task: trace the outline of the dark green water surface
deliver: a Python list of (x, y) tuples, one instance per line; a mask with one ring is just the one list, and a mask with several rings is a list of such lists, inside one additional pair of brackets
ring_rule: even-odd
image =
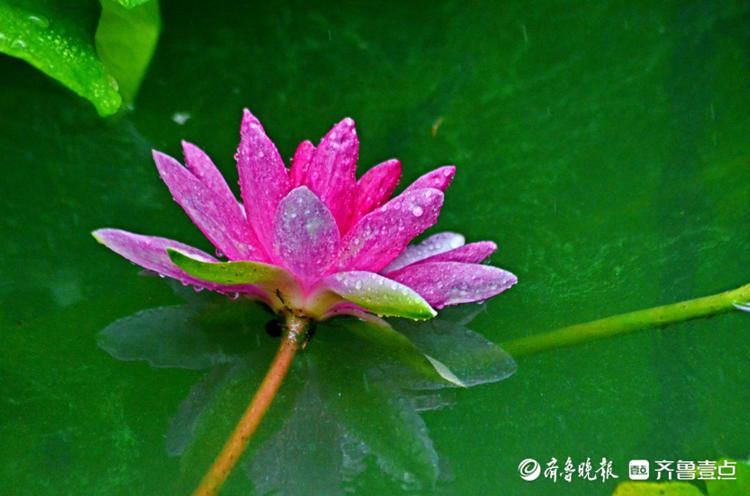
[[(286, 158), (304, 138), (315, 142), (342, 116), (354, 117), (361, 140), (359, 172), (389, 157), (402, 159), (405, 184), (440, 164), (458, 165), (437, 229), (460, 231), (469, 241), (494, 240), (500, 247), (491, 262), (518, 274), (520, 284), (493, 300), (468, 327), (497, 343), (557, 327), (730, 289), (750, 281), (750, 11), (742, 2), (383, 2), (377, 5), (168, 1), (162, 3), (163, 34), (133, 111), (118, 119), (102, 120), (90, 105), (21, 61), (0, 56), (0, 482), (3, 494), (182, 495), (206, 467), (168, 456), (164, 443), (170, 420), (204, 371), (153, 368), (143, 362), (118, 362), (97, 346), (97, 333), (111, 322), (141, 310), (182, 302), (162, 279), (138, 276), (138, 269), (96, 243), (88, 232), (110, 226), (182, 240), (207, 250), (211, 247), (171, 198), (150, 160), (152, 147), (180, 157), (180, 138), (204, 147), (235, 188), (234, 164), (242, 107), (252, 109)], [(737, 313), (519, 359), (517, 373), (506, 381), (453, 392), (450, 406), (421, 414), (441, 464), (436, 486), (406, 489), (371, 455), (361, 460), (362, 471), (348, 476), (326, 461), (324, 429), (301, 429), (309, 434), (289, 447), (260, 454), (283, 469), (286, 456), (313, 460), (293, 475), (296, 483), (316, 479), (315, 494), (443, 494), (447, 495), (608, 494), (627, 476), (627, 460), (747, 458), (750, 451), (750, 315)], [(612, 460), (617, 481), (525, 482), (518, 475), (518, 463), (529, 456), (538, 460)], [(252, 487), (240, 470), (230, 479), (226, 494), (246, 494)], [(361, 418), (375, 414), (368, 402), (352, 402), (348, 415)], [(318, 423), (316, 399), (307, 399), (301, 422)], [(399, 443), (398, 432), (382, 432), (385, 442)], [(343, 355), (341, 368), (361, 380)], [(230, 425), (239, 412), (216, 415)], [(175, 112), (190, 115), (182, 125), (174, 121)]]

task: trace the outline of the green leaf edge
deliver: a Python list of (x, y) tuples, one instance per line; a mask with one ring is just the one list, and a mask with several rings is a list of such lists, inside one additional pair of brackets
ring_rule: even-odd
[[(46, 20), (46, 26), (32, 19), (46, 18), (43, 14), (21, 7), (0, 2), (1, 15), (7, 16), (0, 25), (0, 33), (4, 24), (7, 29), (0, 41), (0, 52), (25, 61), (78, 95), (92, 103), (100, 116), (107, 116), (116, 113), (120, 107), (122, 100), (117, 88), (117, 82), (107, 73), (97, 55), (93, 43), (87, 44), (76, 36), (76, 29), (70, 32), (63, 21), (61, 29), (49, 25), (50, 21)], [(35, 40), (43, 36), (56, 40), (41, 46)], [(78, 50), (72, 61), (65, 62), (65, 54)]]
[(100, 0), (101, 11), (94, 37), (94, 44), (97, 56), (105, 71), (115, 79), (124, 105), (129, 106), (133, 103), (144, 78), (156, 48), (161, 30), (161, 20), (158, 0), (134, 1), (127, 5), (121, 0)]
[(379, 347), (383, 352), (405, 364), (417, 372), (431, 379), (443, 380), (460, 387), (468, 387), (444, 364), (438, 360), (425, 354), (409, 339), (404, 335), (392, 328), (387, 322), (380, 320), (378, 322), (352, 319), (343, 325), (346, 330)]

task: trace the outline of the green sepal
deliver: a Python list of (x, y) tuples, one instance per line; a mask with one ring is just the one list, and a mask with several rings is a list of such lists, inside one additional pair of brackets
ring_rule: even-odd
[(217, 262), (207, 262), (196, 259), (182, 252), (171, 248), (167, 248), (168, 256), (172, 262), (189, 275), (203, 280), (220, 284), (232, 285), (249, 284), (278, 280), (287, 277), (287, 273), (279, 267), (259, 262), (243, 261)]
[(363, 271), (339, 272), (330, 276), (324, 281), (327, 288), (343, 298), (379, 316), (401, 317), (416, 320), (426, 320), (434, 317), (438, 314), (421, 295), (407, 286), (374, 273)]

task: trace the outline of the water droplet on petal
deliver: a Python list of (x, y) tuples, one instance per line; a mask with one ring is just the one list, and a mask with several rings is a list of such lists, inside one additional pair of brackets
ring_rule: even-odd
[(361, 290), (363, 286), (363, 282), (361, 280), (357, 280), (355, 284), (355, 289), (360, 290)]
[(421, 206), (414, 206), (412, 209), (412, 214), (416, 217), (421, 217), (424, 212)]

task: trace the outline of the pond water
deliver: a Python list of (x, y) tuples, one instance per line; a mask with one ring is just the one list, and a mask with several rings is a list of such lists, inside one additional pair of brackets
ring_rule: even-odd
[[(748, 283), (750, 170), (749, 11), (744, 3), (680, 2), (640, 4), (613, 2), (572, 6), (567, 2), (402, 2), (377, 6), (276, 1), (262, 6), (229, 2), (163, 1), (163, 33), (132, 113), (102, 120), (91, 105), (19, 60), (0, 57), (0, 205), (0, 326), (0, 478), (8, 494), (188, 494), (252, 392), (252, 380), (227, 391), (211, 413), (218, 430), (188, 456), (173, 456), (188, 439), (175, 436), (175, 416), (191, 407), (182, 400), (220, 382), (223, 372), (152, 367), (144, 361), (117, 361), (97, 345), (98, 332), (117, 320), (148, 309), (185, 303), (163, 279), (141, 276), (138, 269), (95, 242), (89, 232), (104, 226), (181, 240), (206, 250), (211, 248), (161, 184), (149, 153), (154, 148), (179, 157), (182, 138), (207, 150), (233, 187), (237, 186), (234, 164), (242, 107), (250, 107), (287, 159), (302, 139), (316, 140), (345, 115), (355, 119), (360, 139), (360, 172), (389, 157), (400, 158), (406, 183), (441, 164), (456, 164), (458, 171), (435, 229), (462, 232), (469, 241), (494, 240), (500, 246), (491, 261), (519, 275), (519, 284), (491, 301), (466, 327), (496, 343), (610, 315), (711, 294)], [(628, 460), (709, 460), (749, 457), (750, 314), (735, 313), (517, 359), (516, 374), (498, 382), (414, 397), (358, 388), (367, 357), (351, 358), (322, 334), (318, 352), (308, 351), (275, 411), (276, 423), (293, 419), (283, 438), (271, 438), (230, 480), (224, 494), (263, 493), (281, 479), (292, 494), (611, 494), (617, 482), (627, 479)], [(563, 465), (569, 456), (574, 464), (609, 460), (618, 479), (526, 482), (519, 477), (518, 464), (526, 458)], [(257, 319), (235, 321), (256, 351), (257, 363), (243, 362), (240, 378), (264, 373), (271, 344)], [(404, 467), (373, 454), (400, 444), (416, 431), (421, 444), (403, 447), (395, 459), (434, 469), (432, 485), (399, 473)], [(347, 437), (352, 424), (366, 430), (378, 413), (404, 417), (392, 430), (370, 432), (368, 449)], [(344, 426), (328, 407), (345, 387), (358, 390), (340, 409), (352, 423)]]

